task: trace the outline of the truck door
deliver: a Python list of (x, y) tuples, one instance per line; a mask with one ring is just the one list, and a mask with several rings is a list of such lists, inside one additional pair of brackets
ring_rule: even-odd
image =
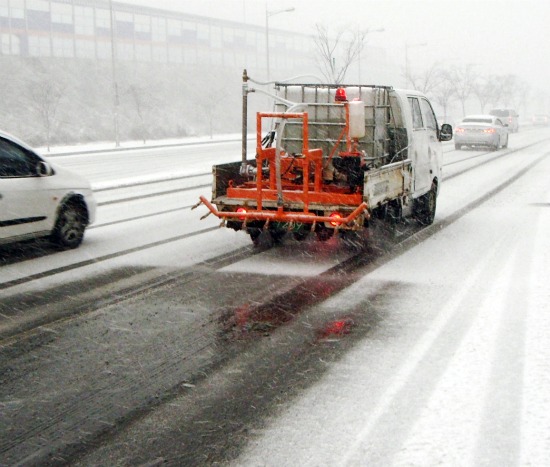
[(427, 154), (428, 158), (427, 162), (429, 175), (429, 183), (431, 187), (431, 182), (434, 178), (441, 179), (441, 170), (442, 148), (439, 138), (437, 121), (432, 107), (429, 101), (421, 97), (420, 102), (426, 134), (428, 149)]
[(415, 193), (422, 194), (431, 188), (430, 159), (430, 138), (426, 127), (424, 123), (419, 97), (408, 97), (409, 105), (412, 113), (413, 131), (413, 142), (409, 155), (413, 162), (414, 172), (414, 189)]

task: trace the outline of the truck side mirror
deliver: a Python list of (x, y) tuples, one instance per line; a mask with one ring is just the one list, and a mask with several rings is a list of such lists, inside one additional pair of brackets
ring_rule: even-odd
[(444, 141), (449, 141), (452, 139), (453, 133), (452, 125), (445, 123), (441, 125), (441, 128), (439, 140), (443, 142)]

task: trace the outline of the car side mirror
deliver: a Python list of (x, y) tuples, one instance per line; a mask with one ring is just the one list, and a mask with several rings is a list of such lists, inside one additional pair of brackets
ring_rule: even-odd
[(53, 173), (52, 167), (45, 161), (41, 161), (37, 163), (36, 169), (37, 175), (41, 177), (51, 176)]
[(447, 123), (443, 123), (445, 124), (442, 124), (439, 138), (440, 141), (449, 141), (452, 139), (453, 135), (453, 130), (451, 125)]

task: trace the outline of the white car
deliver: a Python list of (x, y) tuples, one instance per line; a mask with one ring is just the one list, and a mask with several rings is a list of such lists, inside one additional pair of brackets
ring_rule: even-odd
[(0, 244), (3, 244), (48, 236), (63, 248), (76, 248), (81, 244), (86, 227), (95, 220), (96, 202), (89, 182), (81, 177), (46, 160), (25, 144), (12, 136), (0, 131)]
[(501, 147), (506, 149), (508, 146), (509, 133), (507, 124), (503, 123), (500, 118), (490, 115), (471, 115), (466, 117), (455, 127), (454, 134), (455, 149), (459, 150), (464, 146), (474, 147), (483, 146), (496, 150)]

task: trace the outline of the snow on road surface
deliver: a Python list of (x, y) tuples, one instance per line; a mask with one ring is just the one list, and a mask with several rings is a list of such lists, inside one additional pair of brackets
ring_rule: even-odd
[[(295, 320), (275, 330), (257, 344), (264, 354), (245, 353), (240, 360), (262, 360), (268, 367), (274, 346), (306, 341), (305, 347), (324, 346), (347, 341), (351, 350), (335, 360), (318, 360), (323, 367), (320, 380), (295, 396), (282, 396), (273, 416), (258, 413), (259, 425), (242, 418), (205, 420), (221, 425), (234, 423), (247, 431), (248, 445), (233, 465), (295, 466), (354, 465), (547, 465), (550, 454), (550, 352), (548, 342), (550, 323), (548, 282), (550, 267), (550, 147), (539, 144), (527, 149), (498, 152), (483, 156), (477, 151), (451, 152), (448, 157), (470, 157), (476, 169), (463, 173), (460, 164), (446, 166), (435, 225), (425, 230), (431, 235), (408, 238), (395, 254), (384, 257), (364, 275), (353, 273), (337, 291), (311, 290), (320, 296), (302, 309)], [(77, 277), (83, 279), (122, 268), (150, 270), (189, 267), (216, 254), (224, 254), (251, 244), (245, 233), (222, 229), (189, 236), (197, 230), (217, 224), (210, 218), (201, 222), (199, 211), (175, 213), (92, 229), (81, 248), (5, 266), (2, 271), (14, 279), (64, 265), (64, 261), (89, 259), (90, 265), (8, 289), (9, 294), (22, 289), (41, 293), (40, 288)], [(298, 250), (291, 239), (280, 247), (246, 256), (220, 269), (220, 275), (235, 276), (246, 304), (247, 295), (261, 296), (274, 284), (307, 282), (346, 258), (346, 250), (331, 244), (304, 243)], [(182, 425), (179, 400), (175, 399), (132, 424), (82, 460), (82, 466), (131, 459), (144, 463), (187, 454), (185, 443), (170, 443), (171, 434), (179, 440), (187, 433), (201, 433)], [(316, 336), (316, 324), (330, 322), (337, 316), (350, 325), (349, 333)], [(248, 395), (256, 396), (252, 384), (271, 385), (270, 375), (261, 380), (253, 370), (243, 376), (250, 385), (232, 396), (246, 405)], [(214, 374), (204, 383), (208, 394), (224, 390), (224, 373)], [(213, 299), (224, 293), (240, 304), (240, 293), (220, 292), (219, 283), (203, 290), (212, 292)], [(352, 315), (368, 323), (355, 335)], [(223, 410), (233, 402), (225, 392), (220, 398)], [(300, 334), (305, 328), (314, 336), (314, 343)], [(170, 346), (170, 352), (185, 351), (185, 346)], [(124, 158), (114, 161), (122, 171)], [(209, 455), (206, 445), (197, 456)], [(110, 318), (115, 323), (122, 318), (117, 313)], [(287, 359), (287, 346), (279, 352)], [(208, 301), (197, 301), (200, 310)]]
[[(350, 465), (380, 466), (397, 465), (450, 465), (457, 466), (548, 465), (550, 453), (550, 294), (548, 284), (550, 275), (550, 160), (548, 156), (525, 176), (442, 231), (325, 302), (321, 307), (327, 311), (364, 305), (366, 313), (377, 313), (384, 318), (376, 332), (360, 342), (340, 361), (330, 367), (322, 380), (270, 421), (265, 429), (255, 435), (235, 465), (289, 466)], [(401, 284), (402, 295), (396, 294), (388, 305), (362, 302), (368, 289), (383, 283)], [(447, 183), (443, 199), (457, 199), (464, 184)], [(477, 173), (471, 177), (471, 187), (483, 179)], [(438, 221), (445, 217), (445, 208), (438, 211)], [(494, 173), (504, 179), (506, 171)], [(540, 157), (540, 150), (529, 157)]]

